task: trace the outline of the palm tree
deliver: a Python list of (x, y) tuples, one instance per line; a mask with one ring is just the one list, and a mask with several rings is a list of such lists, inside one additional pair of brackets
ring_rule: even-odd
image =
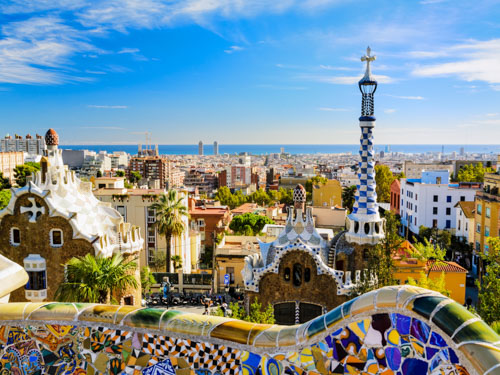
[(178, 255), (173, 255), (171, 258), (171, 259), (174, 264), (174, 270), (176, 271), (181, 268), (182, 268), (182, 257)]
[(156, 280), (154, 276), (149, 267), (143, 267), (141, 270), (140, 274), (141, 278), (142, 294), (145, 295), (149, 294), (152, 284), (156, 284)]
[(351, 186), (347, 187), (344, 187), (342, 191), (342, 197), (343, 207), (348, 209), (349, 213), (350, 212), (352, 211), (355, 200), (356, 188), (356, 186)]
[(150, 207), (156, 211), (156, 225), (158, 233), (165, 236), (167, 249), (166, 254), (166, 272), (170, 272), (171, 250), (171, 239), (181, 236), (185, 229), (185, 225), (182, 219), (189, 216), (187, 207), (183, 205), (183, 197), (179, 196), (176, 190), (169, 190), (166, 194), (162, 194), (155, 203)]
[(115, 254), (109, 258), (88, 254), (82, 257), (75, 257), (69, 260), (66, 264), (66, 279), (58, 288), (55, 295), (57, 301), (71, 302), (109, 303), (112, 298), (113, 292), (120, 292), (129, 287), (138, 288), (138, 283), (134, 275), (137, 265), (135, 260), (126, 260), (121, 254)]

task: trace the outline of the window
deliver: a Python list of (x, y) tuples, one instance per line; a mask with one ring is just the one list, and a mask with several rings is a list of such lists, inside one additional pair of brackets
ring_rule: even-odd
[(415, 194), (415, 200), (418, 200), (418, 194)]
[(12, 245), (19, 245), (20, 243), (20, 230), (17, 228), (12, 227), (11, 230), (10, 240)]
[(27, 274), (28, 272), (29, 279), (25, 289), (30, 290), (41, 290), (46, 289), (46, 271), (44, 270), (42, 271), (28, 271)]
[(198, 227), (205, 227), (205, 223), (204, 219), (198, 219), (197, 224), (198, 222)]
[(234, 284), (235, 283), (234, 268), (235, 267), (226, 267), (226, 274), (230, 275), (229, 276), (229, 282), (230, 284)]
[(458, 230), (461, 230), (461, 221), (458, 221)]
[(468, 231), (468, 224), (466, 221), (465, 226), (465, 231)]
[(284, 271), (284, 280), (286, 281), (290, 281), (290, 274), (291, 276), (290, 268), (288, 267), (286, 267)]
[(304, 275), (304, 280), (305, 282), (309, 282), (311, 278), (311, 272), (310, 268), (305, 268)]
[(481, 224), (477, 224), (476, 227), (476, 232), (479, 233), (481, 232)]
[(476, 250), (479, 251), (480, 251), (480, 242), (476, 242), (475, 244), (476, 246)]
[(489, 251), (489, 245), (485, 244), (484, 247), (484, 251), (485, 255), (488, 255)]
[(451, 220), (446, 220), (446, 229), (452, 228), (451, 227)]
[(485, 212), (486, 217), (489, 218), (491, 217), (491, 209), (490, 207), (486, 207)]
[(433, 207), (433, 215), (437, 215), (438, 213), (438, 207)]
[(477, 208), (476, 210), (478, 214), (481, 214), (482, 212), (482, 207), (480, 203), (479, 205), (478, 203)]
[(62, 230), (58, 229), (52, 229), (50, 232), (50, 243), (52, 247), (61, 247), (63, 244), (63, 234)]
[(414, 224), (416, 227), (417, 223), (417, 217), (415, 217), (414, 220)]
[(451, 209), (452, 208), (448, 207), (446, 209), (446, 215), (449, 215), (447, 216), (451, 215)]
[(438, 224), (438, 220), (437, 219), (433, 219), (433, 228), (437, 228)]
[(484, 236), (487, 237), (490, 235), (490, 230), (489, 226), (485, 226), (484, 231), (484, 233), (485, 231)]
[(126, 206), (116, 206), (116, 209), (120, 214), (123, 218), (125, 222), (127, 220), (126, 217)]
[(419, 212), (417, 210), (417, 205), (415, 205), (415, 213)]
[(460, 201), (465, 201), (465, 196), (461, 196), (460, 199)]
[(452, 197), (448, 195), (447, 198), (447, 203), (451, 203), (452, 201)]
[(293, 267), (293, 285), (298, 287), (299, 286), (301, 285), (302, 281), (302, 268), (301, 264), (296, 263)]
[(433, 198), (433, 202), (438, 202), (438, 195), (434, 195)]

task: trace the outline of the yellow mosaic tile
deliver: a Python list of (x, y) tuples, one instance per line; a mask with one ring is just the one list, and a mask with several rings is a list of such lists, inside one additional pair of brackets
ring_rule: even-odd
[(254, 346), (261, 347), (276, 347), (277, 343), (277, 338), (281, 330), (281, 326), (273, 326), (262, 332), (259, 336), (256, 337), (253, 343)]
[(30, 320), (55, 321), (74, 321), (78, 312), (74, 305), (70, 303), (54, 303), (56, 302), (46, 304), (38, 309), (37, 309), (32, 312), (28, 316)]
[(296, 326), (281, 327), (281, 329), (279, 333), (278, 341), (278, 345), (281, 347), (288, 346), (292, 346), (296, 344), (296, 336), (299, 325), (294, 325)]
[(492, 367), (500, 363), (500, 348), (489, 346), (491, 347), (487, 347), (479, 344), (467, 344), (460, 347), (460, 351), (466, 356), (476, 369), (481, 370), (481, 374), (488, 370)]
[(356, 299), (351, 306), (350, 313), (351, 316), (365, 312), (374, 309), (373, 303), (374, 301), (374, 297), (376, 293), (376, 291), (370, 291), (372, 292), (366, 293)]
[(166, 321), (162, 320), (160, 324), (160, 330), (166, 330), (184, 334), (198, 335), (202, 336), (205, 328), (205, 319), (199, 319), (205, 317), (202, 315), (188, 313), (190, 314), (186, 314), (180, 315)]
[[(7, 304), (0, 304), (0, 320), (23, 320), (23, 312), (27, 304), (25, 303), (9, 303)], [(38, 305), (35, 307), (39, 307), (43, 305), (43, 303), (39, 304), (35, 304)]]
[(116, 312), (121, 306), (115, 305), (97, 305), (86, 308), (79, 315), (78, 320), (82, 321), (95, 322), (101, 322), (104, 324), (113, 324)]
[(124, 317), (133, 312), (141, 309), (141, 307), (133, 306), (120, 306), (120, 307), (116, 313), (115, 318), (115, 324), (121, 324), (121, 323), (124, 318)]
[(399, 289), (397, 288), (399, 287), (385, 287), (387, 288), (380, 289), (377, 294), (376, 299), (376, 304), (378, 308), (384, 308), (395, 307), (396, 305), (397, 294)]
[(252, 345), (255, 340), (256, 337), (262, 332), (272, 327), (272, 325), (268, 324), (255, 324), (249, 334), (248, 343), (250, 345)]
[(29, 315), (35, 310), (49, 303), (45, 302), (40, 302), (38, 303), (24, 303), (25, 306), (24, 311), (23, 319), (28, 319)]
[(407, 300), (420, 293), (423, 289), (421, 288), (410, 286), (404, 286), (404, 288), (401, 288), (398, 293), (399, 295), (399, 299), (397, 302), (397, 308), (403, 308)]
[(210, 337), (226, 340), (235, 342), (243, 344), (247, 344), (248, 338), (252, 329), (257, 324), (241, 321), (233, 320), (229, 320), (217, 326), (210, 332)]
[(304, 343), (307, 341), (307, 334), (308, 323), (305, 323), (297, 327), (296, 340), (296, 344), (299, 345), (303, 344)]

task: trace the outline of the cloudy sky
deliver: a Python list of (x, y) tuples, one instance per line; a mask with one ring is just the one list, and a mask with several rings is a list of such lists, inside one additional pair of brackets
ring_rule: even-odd
[(150, 131), (156, 144), (190, 144), (199, 142), (288, 144), (292, 143), (353, 144), (359, 141), (360, 96), (356, 83), (364, 71), (359, 59), (369, 44), (377, 58), (372, 68), (380, 83), (376, 96), (376, 143), (383, 144), (453, 143), (458, 144), (498, 144), (500, 137), (500, 7), (499, 1), (424, 0), (418, 1), (334, 0), (0, 0), (0, 129), (7, 134), (44, 133), (50, 126), (57, 130), (63, 143), (76, 144), (144, 142), (143, 131)]

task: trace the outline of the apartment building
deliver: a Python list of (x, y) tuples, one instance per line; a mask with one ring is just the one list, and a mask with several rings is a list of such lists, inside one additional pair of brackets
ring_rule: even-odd
[(481, 184), (477, 183), (449, 183), (449, 170), (437, 170), (433, 171), (423, 171), (420, 179), (401, 179), (400, 210), (401, 222), (405, 231), (408, 230), (413, 234), (418, 234), (420, 225), (430, 228), (444, 229), (449, 230), (455, 229), (456, 221), (456, 211), (454, 207), (459, 201), (472, 201), (477, 191), (481, 188)]
[(476, 192), (475, 201), (475, 221), (474, 246), (475, 250), (487, 253), (489, 249), (488, 238), (500, 236), (500, 172), (497, 173), (485, 174), (484, 183), (484, 189)]
[(4, 178), (8, 178), (11, 183), (14, 181), (14, 168), (18, 165), (22, 165), (24, 162), (24, 152), (19, 152), (14, 151), (10, 152), (0, 152), (0, 171), (3, 175)]
[(442, 162), (420, 163), (416, 163), (412, 161), (406, 160), (404, 163), (404, 174), (407, 179), (419, 179), (423, 171), (439, 171), (448, 170), (450, 177), (454, 172), (454, 167), (452, 162)]
[(168, 167), (168, 160), (157, 156), (135, 156), (130, 159), (128, 171), (129, 175), (132, 171), (139, 172), (142, 177), (147, 180), (159, 180), (160, 189), (164, 189), (167, 187)]
[(24, 139), (22, 136), (16, 134), (14, 137), (7, 135), (2, 139), (0, 141), (0, 152), (23, 152), (34, 155), (43, 155), (46, 146), (44, 137), (37, 134), (34, 138), (28, 133)]

